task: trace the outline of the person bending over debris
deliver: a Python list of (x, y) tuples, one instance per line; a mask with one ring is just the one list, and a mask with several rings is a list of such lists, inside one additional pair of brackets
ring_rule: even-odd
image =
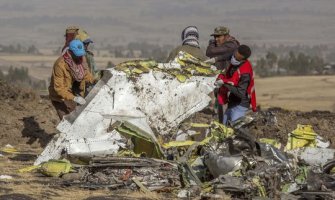
[(69, 43), (69, 47), (65, 48), (62, 54), (56, 61), (53, 67), (53, 69), (49, 89), (49, 95), (53, 105), (55, 108), (60, 119), (62, 119), (64, 115), (68, 114), (74, 110), (76, 106), (76, 103), (82, 105), (86, 103), (85, 99), (82, 97), (85, 92), (85, 87), (87, 83), (93, 84), (94, 80), (92, 75), (89, 71), (86, 65), (85, 57), (85, 50), (84, 45), (81, 41), (76, 39), (77, 40), (73, 40)]
[(186, 52), (199, 59), (204, 62), (207, 58), (201, 50), (199, 44), (199, 34), (198, 30), (196, 26), (188, 26), (182, 31), (181, 35), (182, 45), (181, 45), (177, 47), (170, 53), (168, 58), (167, 58), (166, 62), (169, 62), (173, 60), (177, 55), (179, 51), (183, 51)]
[(93, 42), (87, 32), (78, 26), (70, 26), (66, 28), (65, 35), (65, 43), (63, 48), (62, 49), (62, 53), (65, 53), (63, 52), (72, 40), (77, 39), (81, 40), (84, 44), (85, 49), (86, 53), (86, 59), (89, 70), (96, 80), (100, 79), (100, 75), (97, 71), (96, 66), (94, 59), (94, 55), (93, 52), (89, 51), (88, 48), (89, 44)]
[(219, 88), (218, 97), (218, 101), (220, 105), (228, 103), (228, 106), (224, 114), (222, 123), (226, 125), (230, 122), (233, 122), (240, 118), (244, 116), (248, 109), (251, 104), (252, 111), (256, 112), (256, 96), (254, 84), (253, 70), (251, 64), (248, 60), (251, 54), (251, 49), (246, 45), (240, 45), (235, 53), (231, 57), (230, 65), (225, 73), (221, 73), (218, 77), (217, 81), (215, 82), (215, 86)]

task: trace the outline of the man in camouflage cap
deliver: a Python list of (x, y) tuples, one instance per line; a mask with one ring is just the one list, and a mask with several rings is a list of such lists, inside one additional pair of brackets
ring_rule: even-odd
[(222, 26), (218, 27), (217, 26), (214, 30), (214, 33), (210, 35), (213, 36), (228, 35), (229, 35), (229, 30), (230, 32), (229, 28)]
[[(210, 35), (214, 37), (209, 40), (208, 48), (207, 46), (206, 54), (210, 59), (205, 61), (205, 62), (212, 63), (216, 66), (216, 68), (220, 70), (224, 70), (229, 66), (231, 57), (240, 45), (238, 41), (233, 37), (229, 35), (230, 31), (229, 28), (223, 26), (219, 26), (214, 29), (214, 33)], [(218, 109), (217, 109), (219, 121), (223, 121), (223, 114), (225, 109), (224, 109), (222, 105), (218, 105)], [(215, 97), (217, 93), (217, 91), (216, 90), (214, 93)], [(213, 100), (212, 103), (213, 105)]]
[(234, 37), (230, 36), (229, 32), (230, 32), (228, 28), (223, 26), (219, 26), (214, 29), (214, 33), (210, 35), (215, 37), (209, 40), (209, 44), (206, 51), (206, 56), (212, 58), (206, 61), (209, 62), (215, 63), (215, 65), (218, 69), (222, 70), (226, 68), (229, 64), (230, 59), (234, 52), (235, 52), (239, 45), (239, 43)]

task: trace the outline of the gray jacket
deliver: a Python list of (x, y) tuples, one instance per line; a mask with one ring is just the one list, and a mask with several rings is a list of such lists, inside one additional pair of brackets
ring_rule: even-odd
[(221, 70), (227, 68), (229, 65), (231, 57), (236, 50), (239, 46), (240, 45), (239, 43), (234, 37), (230, 36), (229, 37), (221, 46), (217, 46), (215, 40), (211, 39), (209, 42), (209, 44), (206, 51), (206, 56), (213, 58), (214, 56), (216, 63), (215, 61), (215, 66), (219, 69)]

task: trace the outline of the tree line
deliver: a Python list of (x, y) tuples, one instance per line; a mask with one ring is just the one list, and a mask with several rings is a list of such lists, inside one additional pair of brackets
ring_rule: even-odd
[(295, 52), (291, 51), (286, 55), (281, 55), (279, 56), (273, 52), (269, 52), (264, 56), (259, 58), (256, 62), (255, 66), (255, 70), (256, 74), (262, 77), (274, 76), (285, 75), (311, 75), (322, 74), (326, 63), (322, 57), (317, 55), (308, 55), (302, 52)]
[(46, 82), (43, 80), (33, 79), (33, 78), (29, 76), (29, 71), (27, 68), (23, 67), (18, 68), (16, 67), (10, 66), (9, 70), (8, 70), (7, 74), (4, 74), (0, 69), (0, 79), (3, 80), (8, 81), (6, 82), (21, 86), (28, 87), (26, 86), (33, 88), (33, 89), (44, 90), (47, 88)]
[(27, 46), (27, 47), (20, 44), (14, 45), (1, 45), (0, 43), (0, 52), (3, 53), (21, 53), (37, 55), (40, 54), (40, 53), (37, 47), (34, 45)]

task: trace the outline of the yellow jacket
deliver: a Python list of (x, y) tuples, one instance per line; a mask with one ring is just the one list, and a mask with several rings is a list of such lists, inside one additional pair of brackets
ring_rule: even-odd
[[(72, 86), (74, 82), (74, 78), (73, 80), (68, 64), (65, 61), (63, 57), (64, 56), (60, 56), (56, 61), (53, 67), (53, 68), (49, 89), (49, 96), (52, 101), (56, 101), (60, 102), (66, 100), (73, 100), (75, 96), (72, 91)], [(79, 85), (80, 95), (84, 97), (86, 83), (93, 83), (94, 81), (92, 74), (89, 71), (87, 65), (86, 59), (84, 58), (85, 77), (84, 78), (80, 83)]]

